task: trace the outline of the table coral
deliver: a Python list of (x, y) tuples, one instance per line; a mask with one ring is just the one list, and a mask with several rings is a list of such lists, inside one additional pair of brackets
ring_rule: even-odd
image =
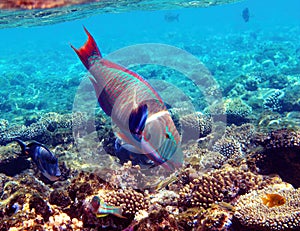
[[(235, 216), (243, 226), (259, 231), (272, 230), (299, 230), (300, 226), (300, 189), (294, 189), (290, 186), (286, 184), (279, 184), (274, 186), (269, 187), (259, 190), (255, 190), (247, 194), (240, 196), (235, 206)], [(285, 203), (274, 206), (271, 207), (265, 204), (263, 198), (265, 198), (266, 194), (276, 194), (280, 195), (285, 198)]]

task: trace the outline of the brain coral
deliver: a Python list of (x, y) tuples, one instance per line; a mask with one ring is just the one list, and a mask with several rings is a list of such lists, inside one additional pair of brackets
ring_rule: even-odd
[[(278, 184), (259, 190), (255, 190), (247, 194), (240, 196), (236, 203), (235, 212), (234, 216), (237, 218), (242, 225), (257, 231), (264, 230), (300, 230), (300, 189), (294, 189), (290, 186), (286, 184)], [(269, 206), (264, 202), (263, 198), (265, 198), (268, 194), (279, 195), (285, 199), (283, 204), (279, 204), (276, 206)]]
[(246, 166), (242, 165), (242, 166), (238, 168), (234, 168), (228, 165), (224, 165), (223, 169), (220, 169), (207, 173), (200, 177), (195, 179), (180, 190), (179, 195), (180, 195), (179, 204), (185, 207), (189, 207), (200, 206), (207, 208), (213, 203), (222, 201), (227, 202), (231, 201), (238, 196), (246, 193), (252, 189), (258, 189), (262, 188), (274, 179), (254, 174), (248, 170)]

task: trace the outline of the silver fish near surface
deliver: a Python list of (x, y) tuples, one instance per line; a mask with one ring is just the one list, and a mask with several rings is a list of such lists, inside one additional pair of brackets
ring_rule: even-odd
[[(85, 44), (79, 49), (73, 48), (84, 65), (92, 75), (90, 79), (94, 87), (97, 98), (100, 106), (107, 115), (111, 117), (116, 126), (118, 127), (119, 131), (115, 133), (117, 137), (117, 142), (121, 141), (125, 144), (121, 147), (128, 149), (132, 153), (145, 155), (156, 165), (161, 165), (168, 170), (173, 170), (181, 167), (183, 160), (183, 153), (182, 155), (180, 136), (170, 115), (162, 99), (158, 93), (142, 76), (124, 67), (103, 58), (99, 50), (95, 41), (89, 32), (84, 28), (88, 38)], [(115, 147), (120, 147), (118, 143)]]

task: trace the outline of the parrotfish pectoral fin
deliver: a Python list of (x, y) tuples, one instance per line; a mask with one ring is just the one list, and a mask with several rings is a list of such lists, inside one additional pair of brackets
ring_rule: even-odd
[(101, 59), (102, 57), (101, 53), (100, 52), (94, 39), (85, 27), (84, 28), (84, 29), (88, 37), (87, 41), (86, 42), (81, 48), (77, 49), (73, 46), (71, 44), (71, 46), (87, 69), (89, 69), (91, 65), (91, 61), (97, 59)]
[(132, 110), (132, 111), (129, 117), (129, 128), (131, 133), (134, 137), (136, 140), (140, 141), (141, 139), (141, 135), (145, 127), (146, 122), (148, 115), (148, 109), (147, 104), (142, 104), (144, 105), (139, 105), (138, 108)]

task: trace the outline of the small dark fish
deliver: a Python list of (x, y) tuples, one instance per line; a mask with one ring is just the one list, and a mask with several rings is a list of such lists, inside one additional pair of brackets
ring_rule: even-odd
[(174, 22), (175, 21), (179, 22), (179, 14), (170, 13), (166, 13), (164, 17), (165, 21), (170, 22)]
[(245, 22), (248, 22), (249, 20), (250, 15), (249, 10), (247, 7), (242, 11), (242, 16)]
[(15, 141), (21, 146), (22, 151), (22, 155), (30, 156), (33, 161), (44, 176), (51, 181), (55, 181), (61, 176), (61, 172), (58, 166), (58, 159), (53, 155), (49, 149), (42, 144), (38, 142), (35, 141), (27, 145), (21, 140), (16, 138), (12, 140)]

